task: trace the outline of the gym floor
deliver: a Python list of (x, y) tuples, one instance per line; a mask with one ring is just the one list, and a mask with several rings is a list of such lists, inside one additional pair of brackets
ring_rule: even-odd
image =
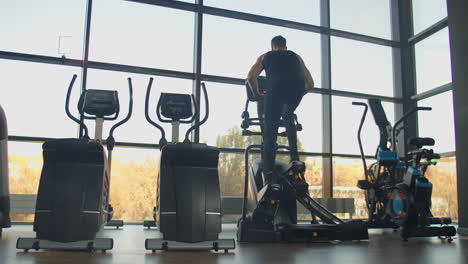
[[(4, 229), (3, 236), (0, 242), (0, 264), (47, 263), (81, 263), (129, 263), (133, 264), (146, 263), (201, 263), (205, 264), (218, 263), (288, 263), (337, 263), (342, 264), (363, 263), (382, 264), (388, 263), (437, 264), (468, 263), (468, 237), (457, 236), (451, 244), (436, 238), (413, 238), (408, 242), (402, 241), (397, 234), (389, 230), (370, 230), (370, 241), (299, 244), (237, 244), (237, 248), (233, 251), (228, 253), (202, 252), (161, 252), (153, 253), (144, 249), (144, 238), (154, 238), (160, 235), (157, 230), (146, 230), (140, 225), (126, 225), (122, 230), (106, 229), (101, 236), (114, 238), (114, 249), (105, 253), (68, 252), (58, 251), (31, 251), (27, 253), (16, 249), (16, 241), (18, 237), (33, 237), (32, 225), (15, 225), (11, 228)], [(223, 232), (220, 238), (235, 238), (236, 225), (223, 225)]]

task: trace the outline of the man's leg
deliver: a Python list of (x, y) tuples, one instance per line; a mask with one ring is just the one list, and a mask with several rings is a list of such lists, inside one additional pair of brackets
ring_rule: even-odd
[(294, 122), (294, 112), (298, 106), (302, 99), (302, 96), (292, 99), (284, 105), (282, 115), (285, 126), (289, 144), (290, 150), (291, 161), (299, 161), (299, 157), (297, 143), (297, 130), (296, 126)]
[(276, 179), (272, 178), (276, 153), (276, 143), (280, 117), (281, 119), (282, 104), (281, 99), (270, 95), (265, 97), (264, 102), (264, 118), (263, 141), (263, 170), (265, 177), (266, 183), (276, 183)]

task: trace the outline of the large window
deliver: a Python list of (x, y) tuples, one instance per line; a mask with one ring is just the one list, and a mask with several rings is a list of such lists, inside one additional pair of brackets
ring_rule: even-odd
[(414, 33), (416, 34), (420, 32), (439, 21), (447, 16), (446, 0), (412, 0), (413, 13)]
[(295, 112), (298, 118), (298, 121), (302, 124), (303, 130), (298, 132), (298, 139), (303, 151), (310, 152), (322, 152), (322, 108), (322, 96), (318, 94), (313, 94), (309, 93), (304, 96), (300, 104)]
[(227, 9), (255, 14), (300, 22), (316, 25), (320, 24), (320, 0), (298, 0), (289, 2), (280, 0), (257, 0), (255, 1), (245, 0), (227, 1), (211, 0), (204, 0), (204, 5), (218, 7)]
[(445, 157), (439, 160), (435, 166), (430, 166), (427, 171), (426, 175), (433, 185), (432, 196), (432, 205), (431, 209), (434, 216), (447, 217), (452, 217), (452, 219), (458, 219), (457, 187), (456, 157), (452, 156), (453, 157)]
[[(363, 164), (361, 159), (334, 157), (333, 160), (333, 197), (338, 198), (354, 198), (355, 210), (353, 217), (358, 218), (367, 218), (368, 214), (365, 198), (365, 191), (358, 188), (357, 186), (357, 182), (364, 179), (364, 173)], [(372, 164), (376, 160), (366, 160), (368, 166)]]
[[(61, 138), (78, 137), (78, 125), (67, 117), (64, 110), (66, 91), (73, 73), (78, 75), (70, 103), (72, 113), (76, 116), (78, 100), (82, 86), (92, 89), (118, 90), (121, 112), (119, 121), (127, 115), (128, 94), (128, 76), (133, 80), (134, 109), (130, 120), (114, 132), (115, 140), (133, 147), (117, 147), (114, 155), (111, 198), (117, 217), (129, 221), (140, 221), (151, 218), (156, 192), (155, 182), (158, 165), (159, 149), (136, 148), (130, 143), (157, 144), (161, 136), (160, 132), (146, 121), (144, 110), (146, 90), (149, 78), (154, 77), (153, 90), (150, 100), (150, 115), (156, 120), (156, 106), (161, 92), (191, 94), (194, 82), (187, 73), (194, 78), (194, 58), (201, 54), (201, 79), (213, 79), (213, 74), (221, 82), (237, 83), (236, 79), (244, 80), (249, 70), (259, 56), (271, 50), (270, 42), (274, 36), (281, 35), (286, 38), (288, 48), (301, 56), (314, 78), (316, 87), (322, 88), (322, 69), (322, 55), (325, 63), (329, 54), (322, 54), (322, 38), (330, 33), (326, 30), (318, 33), (289, 28), (299, 24), (320, 25), (321, 0), (278, 1), (270, 0), (202, 1), (206, 7), (190, 11), (181, 10), (176, 2), (169, 3), (170, 9), (160, 0), (147, 4), (118, 0), (102, 0), (96, 1), (78, 0), (65, 3), (57, 0), (31, 1), (19, 0), (0, 3), (0, 52), (4, 51), (29, 54), (12, 56), (1, 53), (0, 66), (2, 86), (0, 101), (8, 116), (10, 136)], [(362, 99), (331, 95), (333, 175), (323, 175), (323, 124), (330, 121), (323, 111), (323, 93), (306, 94), (296, 112), (303, 129), (298, 135), (299, 151), (308, 153), (312, 156), (300, 156), (307, 164), (306, 177), (313, 197), (322, 197), (322, 176), (333, 177), (335, 197), (355, 197), (357, 210), (355, 217), (362, 217), (363, 193), (355, 188), (355, 182), (363, 174), (359, 158), (343, 158), (341, 154), (360, 155), (356, 135), (364, 108), (351, 105), (353, 101), (367, 102)], [(222, 196), (241, 196), (244, 177), (243, 154), (238, 150), (261, 141), (259, 136), (243, 137), (240, 127), (246, 100), (246, 86), (206, 81), (210, 106), (209, 120), (199, 129), (200, 141), (223, 149), (218, 163)], [(346, 92), (368, 94), (359, 97), (379, 96), (394, 97), (394, 84), (392, 47), (331, 36), (331, 87), (323, 87)], [(330, 0), (330, 28), (378, 38), (391, 39), (390, 0), (379, 1), (367, 0)], [(451, 82), (450, 61), (447, 28), (415, 44), (417, 89), (420, 93)], [(435, 137), (437, 152), (454, 151), (452, 102), (451, 93), (447, 92), (418, 102), (419, 106), (433, 106), (433, 112), (420, 112), (419, 135)], [(35, 193), (42, 163), (40, 144), (12, 142), (10, 158), (12, 193)], [(445, 0), (413, 0), (415, 32), (423, 30), (446, 16)], [(82, 68), (55, 64), (62, 55), (78, 60), (64, 60), (64, 64), (71, 62), (77, 65), (83, 60), (87, 2), (92, 2), (89, 50), (89, 61), (101, 63), (99, 69), (87, 68), (86, 86), (82, 84)], [(374, 155), (379, 139), (379, 131), (369, 110), (362, 134), (365, 155)], [(249, 21), (250, 15), (236, 17), (240, 12), (252, 14), (258, 19), (269, 17), (292, 21), (284, 27)], [(202, 53), (195, 54), (197, 16), (202, 15)], [(152, 76), (140, 67), (183, 72), (169, 77)], [(394, 123), (394, 103), (383, 102), (389, 123)], [(171, 141), (171, 124), (163, 123), (167, 140)], [(182, 141), (189, 125), (181, 125), (178, 142)], [(256, 104), (251, 102), (249, 108), (250, 116), (256, 116)], [(87, 120), (90, 136), (94, 137), (94, 122)], [(107, 138), (111, 124), (106, 121), (102, 137)], [(228, 10), (215, 15), (206, 14), (215, 8)], [(131, 74), (115, 64), (132, 66)], [(201, 117), (204, 116), (205, 98), (201, 97)], [(278, 139), (280, 145), (288, 145), (286, 137)], [(276, 157), (287, 162), (289, 157), (283, 154)], [(194, 0), (179, 0), (190, 3), (199, 2)], [(35, 152), (23, 153), (21, 149)]]
[[(77, 124), (68, 118), (65, 112), (65, 101), (68, 87), (73, 74), (80, 74), (81, 69), (76, 67), (72, 67), (5, 60), (0, 60), (0, 71), (2, 74), (2, 90), (0, 101), (5, 110), (8, 119), (9, 135), (24, 136), (49, 137), (75, 137), (77, 134)], [(75, 96), (78, 97), (80, 89), (80, 78), (77, 79), (74, 86)], [(69, 105), (71, 110), (76, 112), (76, 102)]]
[(332, 89), (386, 96), (393, 96), (393, 83), (392, 60), (392, 48), (341, 38), (333, 37), (331, 40), (331, 59), (332, 81)]
[(455, 151), (455, 141), (453, 105), (452, 91), (446, 92), (418, 102), (418, 106), (427, 106), (432, 107), (432, 111), (420, 111), (418, 120), (419, 136), (424, 137), (431, 137), (435, 139), (435, 144), (432, 148), (438, 153)]
[(55, 0), (34, 1), (22, 0), (16, 0), (14, 1), (2, 1), (0, 11), (0, 33), (1, 37), (0, 46), (0, 50), (7, 51), (53, 56), (60, 56), (64, 55), (67, 57), (81, 59), (83, 50), (83, 42), (86, 0), (67, 1)]
[(204, 17), (203, 52), (203, 64), (202, 62), (203, 73), (207, 74), (241, 78), (246, 78), (248, 72), (259, 56), (271, 50), (270, 42), (273, 37), (277, 35), (283, 35), (287, 40), (287, 45), (289, 49), (298, 53), (303, 59), (306, 65), (310, 70), (316, 82), (316, 86), (320, 87), (321, 66), (320, 43), (320, 35), (313, 33), (272, 26), (253, 23), (207, 15)]
[[(208, 143), (210, 145), (215, 145), (219, 147), (240, 148), (246, 147), (250, 142), (248, 138), (241, 135), (241, 129), (240, 127), (242, 120), (241, 116), (245, 106), (247, 96), (246, 93), (246, 88), (243, 86), (208, 82), (206, 84), (210, 106), (209, 118), (205, 124), (200, 127), (200, 141)], [(252, 117), (257, 116), (255, 102), (249, 102), (249, 112)], [(201, 108), (204, 109), (205, 102), (203, 98)], [(250, 129), (259, 129), (257, 128), (253, 127)]]
[(127, 1), (115, 0), (102, 0), (93, 2), (93, 12), (91, 29), (90, 60), (130, 65), (185, 71), (191, 72), (193, 65), (194, 14), (190, 12), (147, 5), (138, 4)]
[(422, 41), (417, 43), (415, 46), (416, 72), (417, 82), (417, 92), (420, 93), (451, 82), (452, 80), (451, 72), (450, 51), (448, 31), (448, 27)]
[[(36, 143), (14, 142), (10, 141), (8, 144), (8, 151), (9, 187), (10, 194), (37, 194), (43, 161), (41, 144)], [(34, 220), (34, 214), (16, 214), (12, 212), (11, 217), (12, 221), (19, 222), (25, 221), (30, 222)]]
[(155, 206), (157, 193), (156, 182), (159, 169), (159, 156), (160, 151), (157, 149), (146, 149), (126, 148), (116, 147), (113, 153), (110, 197), (110, 202), (114, 209), (114, 219), (119, 219), (128, 222), (136, 221), (141, 222), (145, 220), (153, 220), (153, 207)]
[[(332, 111), (333, 149), (333, 153), (348, 154), (360, 154), (360, 152), (357, 138), (357, 134), (362, 115), (364, 111), (364, 107), (352, 105), (352, 102), (356, 101), (366, 103), (368, 102), (361, 99), (356, 99), (341, 97), (334, 97), (332, 100)], [(361, 134), (363, 148), (365, 155), (374, 155), (379, 143), (379, 130), (374, 121), (371, 111), (369, 108)], [(388, 121), (392, 124), (394, 124), (394, 104), (385, 102), (382, 102)]]
[(391, 39), (390, 28), (391, 30), (390, 19), (390, 0), (377, 1), (373, 0), (356, 0), (352, 1), (346, 0), (330, 0), (331, 24), (331, 28), (354, 32), (358, 33), (387, 39)]

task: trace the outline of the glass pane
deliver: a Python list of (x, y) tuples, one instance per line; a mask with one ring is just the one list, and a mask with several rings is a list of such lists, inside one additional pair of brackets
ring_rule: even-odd
[[(333, 198), (354, 198), (355, 212), (352, 216), (354, 218), (368, 218), (367, 209), (365, 199), (365, 192), (357, 187), (358, 180), (362, 180), (364, 178), (364, 174), (362, 160), (358, 159), (334, 157), (333, 160)], [(376, 160), (366, 160), (368, 166)]]
[(435, 140), (435, 144), (432, 148), (438, 153), (455, 151), (455, 139), (454, 122), (453, 103), (452, 92), (450, 91), (437, 95), (418, 102), (418, 106), (427, 106), (432, 107), (432, 111), (422, 111), (418, 112), (418, 121), (419, 137), (431, 137)]
[[(37, 194), (40, 176), (43, 164), (42, 151), (42, 143), (29, 143), (9, 141), (8, 144), (8, 155), (9, 183), (9, 188), (10, 194)], [(17, 222), (32, 222), (34, 219), (34, 214), (19, 214), (11, 213), (11, 220)], [(13, 207), (11, 211), (14, 211)]]
[(90, 60), (114, 63), (184, 71), (192, 72), (193, 62), (194, 14), (190, 12), (173, 9), (118, 0), (100, 0), (93, 3), (93, 13), (91, 29)]
[(254, 1), (246, 0), (226, 1), (212, 0), (204, 0), (204, 5), (218, 7), (226, 9), (250, 13), (277, 18), (294, 21), (302, 22), (316, 25), (320, 24), (320, 0), (298, 0), (290, 2), (279, 0), (258, 0)]
[(86, 1), (82, 0), (71, 1), (51, 0), (38, 1), (20, 0), (15, 1), (2, 1), (0, 12), (0, 34), (2, 38), (0, 42), (0, 50), (7, 51), (54, 56), (60, 56), (64, 55), (71, 58), (81, 59), (83, 51), (83, 41), (85, 25), (85, 17)]
[(415, 34), (420, 32), (434, 24), (444, 18), (447, 17), (447, 13), (446, 0), (412, 0), (414, 30)]
[[(225, 84), (210, 82), (206, 83), (210, 106), (210, 115), (206, 123), (200, 127), (200, 141), (215, 146), (233, 148), (243, 148), (249, 144), (247, 137), (242, 136), (240, 127), (242, 120), (241, 115), (244, 110), (246, 99), (247, 99), (245, 86)], [(257, 116), (256, 111), (255, 104), (251, 102), (249, 110), (251, 116)]]
[(116, 147), (113, 152), (111, 185), (110, 196), (110, 202), (114, 209), (114, 214), (113, 218), (130, 222), (141, 222), (145, 220), (153, 220), (153, 211), (156, 201), (157, 191), (156, 184), (157, 174), (159, 170), (159, 161), (160, 153), (159, 149), (144, 149)]
[[(119, 94), (120, 107), (121, 111), (118, 120), (122, 120), (126, 115), (128, 111), (128, 77), (132, 77), (133, 93), (133, 112), (129, 121), (116, 129), (114, 135), (116, 141), (127, 142), (148, 143), (157, 144), (161, 136), (159, 130), (148, 123), (145, 117), (145, 101), (146, 91), (149, 80), (149, 76), (145, 75), (90, 69), (88, 72), (88, 80), (87, 89), (117, 90)], [(181, 79), (162, 77), (154, 77), (150, 102), (149, 112), (152, 118), (157, 124), (162, 125), (165, 130), (167, 140), (171, 142), (171, 125), (167, 123), (162, 123), (157, 119), (156, 112), (156, 106), (160, 96), (161, 92), (192, 94), (192, 81)], [(112, 125), (114, 125), (115, 121), (104, 122), (103, 138), (106, 138)], [(189, 125), (180, 125), (180, 138), (181, 142)], [(87, 121), (91, 136), (94, 136), (94, 121)]]
[(320, 87), (321, 65), (320, 40), (320, 35), (313, 33), (272, 26), (207, 15), (204, 17), (203, 69), (203, 73), (207, 74), (241, 78), (246, 78), (248, 72), (259, 56), (271, 50), (270, 43), (272, 38), (277, 35), (283, 35), (287, 40), (287, 45), (289, 49), (298, 53), (303, 59), (306, 65), (309, 69), (315, 81), (315, 86)]
[(451, 82), (452, 80), (450, 52), (448, 29), (446, 28), (418, 43), (415, 46), (416, 73), (417, 81), (417, 92), (420, 93)]
[[(351, 105), (353, 101), (368, 103), (361, 99), (357, 99), (334, 96), (332, 99), (332, 103), (333, 149), (333, 153), (348, 154), (355, 154), (359, 155), (360, 153), (357, 137), (358, 128), (363, 114), (364, 107)], [(361, 136), (362, 142), (365, 155), (374, 155), (379, 143), (379, 136), (380, 134), (370, 110), (369, 109), (362, 129)], [(385, 102), (382, 102), (388, 121), (392, 124), (394, 123), (394, 104)]]
[(330, 5), (331, 27), (337, 29), (383, 38), (387, 39), (391, 39), (390, 2), (391, 0), (378, 1), (372, 0), (357, 0), (352, 1), (346, 0), (331, 0)]
[[(242, 130), (240, 127), (242, 120), (241, 115), (245, 108), (246, 96), (245, 86), (234, 85), (215, 83), (205, 83), (208, 89), (210, 105), (210, 115), (206, 123), (200, 129), (201, 141), (211, 145), (215, 145), (219, 147), (238, 148), (244, 148), (253, 143), (260, 143), (260, 138), (257, 136), (241, 137)], [(296, 111), (299, 121), (303, 127), (303, 131), (298, 131), (298, 143), (299, 151), (316, 152), (321, 152), (322, 139), (321, 118), (321, 96), (316, 94), (307, 94), (303, 99)], [(251, 117), (257, 117), (257, 110), (255, 102), (249, 102), (249, 113)], [(287, 145), (287, 138), (279, 138), (278, 142)], [(259, 128), (251, 126), (249, 130), (259, 130)], [(281, 128), (280, 131), (285, 130)]]
[(323, 197), (322, 191), (323, 177), (323, 161), (322, 157), (300, 157), (306, 164), (306, 172), (304, 176), (306, 181), (309, 185), (309, 193), (311, 197)]
[(318, 94), (314, 94), (308, 93), (303, 98), (301, 102), (296, 111), (299, 123), (302, 123), (303, 130), (298, 132), (298, 143), (299, 151), (312, 152), (322, 152), (322, 143), (323, 139), (322, 134), (322, 96)]
[(457, 177), (456, 166), (456, 157), (444, 157), (438, 161), (437, 166), (430, 166), (427, 171), (426, 175), (433, 185), (432, 196), (432, 212), (434, 216), (445, 217), (450, 217), (453, 219), (458, 219)]
[(240, 153), (225, 153), (221, 152), (219, 157), (219, 161), (218, 170), (219, 175), (221, 192), (221, 196), (230, 196), (241, 197), (243, 196), (245, 172), (244, 169), (244, 154)]
[[(72, 78), (72, 74), (79, 74), (82, 69), (75, 67), (63, 66), (7, 60), (0, 60), (0, 72), (2, 72), (2, 86), (9, 91), (1, 94), (0, 102), (5, 110), (8, 120), (9, 134), (17, 136), (54, 137), (75, 137), (77, 134), (78, 126), (75, 122), (68, 118), (65, 112), (65, 103), (68, 86)], [(77, 99), (80, 90), (80, 78), (77, 78), (74, 85), (74, 91)], [(70, 103), (70, 108), (75, 114), (77, 100)]]
[(331, 42), (331, 60), (332, 82), (332, 89), (386, 96), (393, 96), (393, 80), (392, 57), (392, 48), (373, 44), (340, 38), (332, 37)]

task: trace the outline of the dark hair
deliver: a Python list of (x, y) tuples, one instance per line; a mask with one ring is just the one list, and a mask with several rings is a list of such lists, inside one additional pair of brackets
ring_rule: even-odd
[(271, 45), (273, 46), (282, 47), (286, 47), (286, 40), (283, 36), (279, 35), (277, 36), (275, 36), (271, 41)]

